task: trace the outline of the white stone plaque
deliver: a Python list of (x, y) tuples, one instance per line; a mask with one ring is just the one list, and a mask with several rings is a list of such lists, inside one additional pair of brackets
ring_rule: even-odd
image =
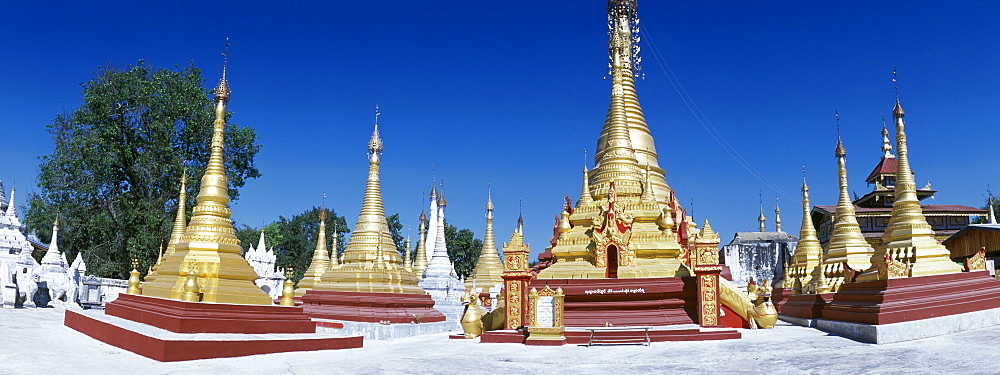
[(553, 327), (555, 318), (554, 313), (554, 297), (550, 296), (539, 296), (536, 303), (535, 319), (537, 327)]

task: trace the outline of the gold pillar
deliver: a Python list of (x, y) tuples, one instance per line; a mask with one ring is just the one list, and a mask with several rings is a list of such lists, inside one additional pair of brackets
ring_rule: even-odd
[(503, 246), (504, 260), (504, 271), (502, 275), (504, 282), (504, 295), (506, 315), (505, 329), (518, 329), (530, 321), (530, 313), (528, 309), (526, 295), (528, 283), (533, 276), (528, 266), (529, 247), (523, 243), (523, 238), (521, 232), (515, 231), (509, 242)]

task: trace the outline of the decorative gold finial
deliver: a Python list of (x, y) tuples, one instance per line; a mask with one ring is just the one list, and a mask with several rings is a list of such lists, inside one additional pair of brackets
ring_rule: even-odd
[(379, 135), (377, 118), (379, 113), (376, 106), (376, 120), (374, 128), (370, 142), (368, 144), (368, 149), (371, 163), (379, 163), (379, 158), (382, 152), (383, 148), (383, 143)]
[(285, 274), (285, 280), (283, 283), (282, 293), (280, 301), (280, 306), (291, 307), (295, 307), (294, 298), (295, 291), (293, 279), (294, 271), (292, 267), (287, 267)]
[(782, 232), (781, 227), (780, 208), (778, 202), (780, 197), (776, 196), (775, 199), (776, 204), (775, 209), (775, 224), (776, 232)]
[(882, 113), (882, 129), (881, 134), (883, 138), (882, 150), (884, 154), (883, 155), (884, 158), (894, 158), (895, 156), (891, 153), (892, 149), (891, 143), (888, 137), (889, 134), (887, 129), (885, 120), (884, 111)]
[(215, 90), (215, 100), (223, 100), (228, 102), (230, 99), (231, 92), (228, 85), (227, 78), (228, 50), (230, 43), (228, 38), (226, 38), (225, 47), (223, 54), (222, 52), (223, 60), (223, 66), (222, 73), (220, 81)]
[(523, 208), (522, 199), (519, 198), (519, 216), (517, 222), (517, 231), (518, 233), (522, 233), (524, 219), (523, 221)]
[(837, 145), (835, 151), (835, 156), (839, 158), (846, 156), (846, 150), (843, 145), (840, 133), (840, 123), (839, 110), (835, 110), (836, 123), (837, 133), (837, 139), (838, 137)]

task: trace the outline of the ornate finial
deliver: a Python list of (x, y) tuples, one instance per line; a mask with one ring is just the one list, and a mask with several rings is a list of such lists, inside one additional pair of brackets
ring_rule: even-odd
[(896, 103), (893, 112), (894, 117), (899, 118), (904, 117), (905, 113), (900, 103), (899, 94), (899, 90), (897, 76), (897, 71), (895, 65), (893, 68), (893, 75), (892, 82), (894, 83), (896, 99)]
[(808, 192), (809, 190), (809, 188), (806, 182), (806, 167), (804, 166), (802, 166), (803, 183), (802, 187), (802, 191), (804, 192)]
[(494, 209), (494, 206), (492, 202), (491, 195), (491, 183), (488, 183), (488, 200), (486, 205), (486, 209), (491, 213)]
[(327, 212), (325, 208), (325, 201), (326, 195), (324, 191), (323, 196), (323, 201), (319, 215), (319, 219), (324, 222), (327, 218)]
[(835, 156), (839, 158), (846, 156), (846, 150), (842, 143), (840, 132), (840, 125), (839, 123), (840, 119), (839, 114), (839, 110), (835, 110), (837, 134), (838, 141), (837, 142), (837, 146), (835, 150)]
[(369, 156), (372, 163), (379, 163), (379, 156), (381, 155), (383, 148), (383, 143), (380, 137), (378, 129), (378, 124), (376, 121), (374, 128), (371, 139), (368, 145)]
[(523, 225), (523, 204), (522, 199), (519, 198), (519, 216), (517, 222), (517, 231), (518, 233), (522, 233)]
[(225, 47), (223, 54), (222, 52), (223, 60), (223, 66), (222, 73), (220, 81), (215, 90), (214, 94), (215, 100), (222, 100), (229, 101), (231, 92), (228, 85), (227, 78), (228, 50), (230, 44), (228, 38), (226, 38)]

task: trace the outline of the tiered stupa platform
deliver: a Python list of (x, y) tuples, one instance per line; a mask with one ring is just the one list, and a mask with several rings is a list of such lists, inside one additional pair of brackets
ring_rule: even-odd
[(242, 250), (232, 228), (226, 172), (223, 160), (226, 107), (230, 96), (224, 65), (222, 78), (215, 91), (215, 117), (210, 155), (190, 224), (184, 230), (184, 205), (179, 206), (171, 242), (178, 241), (172, 252), (164, 253), (150, 279), (140, 288), (137, 269), (132, 270), (128, 292), (105, 306), (105, 312), (88, 312), (66, 311), (65, 325), (101, 341), (159, 361), (175, 361), (294, 351), (351, 348), (361, 347), (363, 338), (316, 333), (316, 326), (300, 307), (273, 306), (270, 296), (255, 285), (256, 273), (240, 254)]
[[(451, 331), (457, 328), (454, 322), (444, 323), (446, 316), (434, 308), (434, 300), (418, 284), (420, 278), (411, 265), (403, 261), (391, 237), (384, 213), (379, 176), (380, 161), (383, 145), (378, 130), (378, 114), (376, 109), (376, 120), (369, 146), (369, 170), (363, 203), (355, 228), (346, 247), (341, 264), (333, 265), (323, 273), (319, 281), (301, 297), (302, 307), (310, 317), (329, 323), (343, 324), (344, 329), (372, 339), (396, 338), (410, 335)], [(416, 330), (412, 325), (423, 325)]]
[(343, 332), (329, 333), (317, 333), (316, 325), (300, 308), (278, 306), (221, 304), (197, 302), (186, 302), (153, 297), (123, 294), (116, 300), (107, 304), (105, 312), (66, 310), (64, 325), (106, 343), (160, 361), (177, 361), (284, 352), (355, 348), (363, 347), (363, 338), (359, 336), (345, 336)]

